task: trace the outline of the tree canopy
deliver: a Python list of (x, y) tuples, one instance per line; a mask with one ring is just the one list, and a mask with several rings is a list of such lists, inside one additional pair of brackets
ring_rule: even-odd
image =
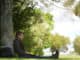
[(55, 48), (60, 49), (67, 46), (68, 43), (69, 45), (70, 41), (69, 42), (70, 39), (69, 38), (62, 35), (56, 34), (54, 36), (53, 34), (52, 41), (52, 46), (55, 46), (52, 48), (57, 47)]
[(74, 41), (74, 48), (76, 53), (80, 54), (80, 36), (77, 36)]
[(65, 7), (69, 7), (73, 6), (75, 2), (76, 2), (76, 6), (75, 4), (74, 8), (71, 8), (74, 13), (76, 16), (80, 16), (80, 1), (77, 2), (75, 1), (77, 0), (68, 0), (66, 1), (65, 1), (64, 5)]
[(52, 48), (50, 47), (54, 46), (59, 49), (65, 46), (69, 43), (69, 38), (67, 37), (62, 36), (58, 34), (54, 35), (53, 36), (50, 32), (54, 27), (54, 22), (53, 18), (54, 18), (49, 12), (45, 12), (40, 9), (41, 8), (36, 8), (34, 2), (33, 4), (33, 0), (27, 0), (29, 1), (23, 0), (14, 0), (13, 3), (14, 1), (13, 12), (13, 18), (14, 28), (14, 32), (21, 30), (25, 31), (24, 32), (24, 37), (25, 35), (24, 39), (23, 43), (24, 43), (25, 48), (29, 53), (37, 55), (43, 55), (43, 49), (46, 48)]

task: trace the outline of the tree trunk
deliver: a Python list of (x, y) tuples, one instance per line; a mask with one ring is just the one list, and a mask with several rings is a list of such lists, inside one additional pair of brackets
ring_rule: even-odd
[(1, 32), (0, 30), (1, 39), (0, 37), (1, 44), (0, 42), (1, 46), (2, 47), (7, 47), (11, 48), (12, 53), (13, 51), (13, 45), (12, 47), (13, 41), (13, 28), (12, 15), (12, 2), (14, 1), (10, 0), (0, 0), (0, 25), (1, 23), (0, 28)]

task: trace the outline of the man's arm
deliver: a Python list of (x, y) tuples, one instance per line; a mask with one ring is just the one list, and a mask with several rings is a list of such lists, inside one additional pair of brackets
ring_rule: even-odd
[(15, 40), (14, 43), (14, 51), (18, 54), (25, 54), (25, 51), (21, 48), (20, 43), (18, 40)]
[(19, 41), (17, 40), (15, 40), (14, 43), (14, 48), (15, 52), (19, 55), (18, 56), (22, 57), (31, 58), (41, 58), (43, 57), (33, 55), (26, 53), (25, 53), (24, 49), (22, 49)]

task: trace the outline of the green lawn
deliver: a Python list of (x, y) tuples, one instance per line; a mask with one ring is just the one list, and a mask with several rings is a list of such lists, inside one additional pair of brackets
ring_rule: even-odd
[(25, 58), (27, 59), (23, 58), (0, 58), (0, 60), (80, 60), (80, 56), (76, 55), (62, 55), (58, 58), (60, 59), (34, 59), (28, 58), (30, 59)]
[(80, 60), (80, 56), (78, 55), (61, 55), (59, 60)]
[(80, 56), (78, 55), (61, 55), (60, 58), (80, 58)]
[(12, 58), (4, 58), (0, 59), (1, 60), (80, 60), (80, 58), (65, 58), (53, 59), (26, 59), (14, 58), (10, 59)]

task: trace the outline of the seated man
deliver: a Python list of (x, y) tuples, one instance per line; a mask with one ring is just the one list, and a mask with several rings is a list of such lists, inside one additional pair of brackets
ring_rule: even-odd
[(13, 43), (14, 52), (18, 55), (18, 57), (26, 58), (24, 57), (29, 58), (41, 58), (41, 57), (33, 55), (26, 53), (25, 52), (25, 51), (22, 41), (24, 37), (24, 36), (23, 32), (17, 32), (16, 35), (15, 39)]

